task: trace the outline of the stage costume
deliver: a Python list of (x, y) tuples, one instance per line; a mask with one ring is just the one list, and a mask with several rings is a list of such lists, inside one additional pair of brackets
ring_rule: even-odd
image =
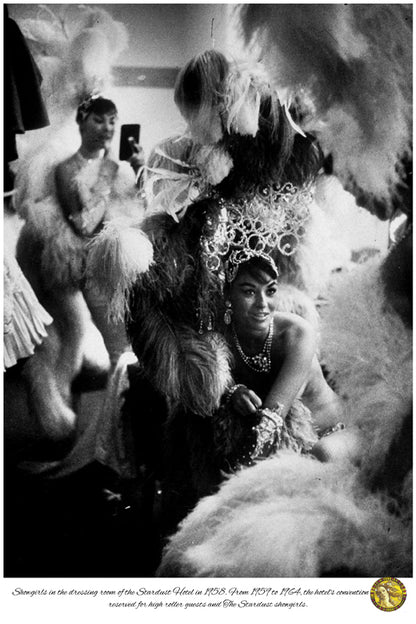
[[(46, 67), (45, 92), (51, 110), (52, 130), (48, 136), (43, 136), (41, 144), (27, 151), (17, 172), (18, 193), (16, 202), (19, 213), (27, 221), (22, 231), (18, 247), (18, 256), (28, 273), (42, 292), (40, 296), (50, 297), (55, 289), (82, 290), (94, 320), (103, 335), (113, 363), (128, 345), (123, 328), (110, 327), (106, 318), (106, 302), (86, 283), (85, 266), (91, 237), (109, 221), (118, 217), (140, 219), (144, 204), (138, 196), (133, 173), (127, 163), (116, 163), (107, 152), (102, 158), (86, 159), (80, 152), (72, 150), (72, 145), (79, 133), (74, 124), (71, 141), (67, 141), (68, 121), (75, 116), (75, 110), (83, 101), (86, 112), (99, 90), (109, 83), (111, 63), (126, 40), (125, 30), (104, 11), (84, 7), (76, 10), (74, 15), (64, 14), (60, 27), (53, 13), (45, 11), (41, 20), (23, 20), (22, 27), (31, 45), (37, 50), (39, 43), (45, 40), (50, 43), (52, 34), (54, 44), (48, 56), (40, 55), (40, 63)], [(75, 228), (73, 220), (74, 214), (80, 215), (87, 225), (94, 223), (93, 231), (88, 234)], [(65, 74), (64, 87), (57, 91), (55, 82)], [(40, 261), (37, 271), (29, 264), (36, 255)], [(112, 50), (109, 41), (112, 33), (119, 35)], [(70, 35), (61, 40), (66, 26)], [(75, 50), (82, 50), (82, 54), (76, 59)]]
[[(16, 142), (16, 134), (23, 134), (27, 131), (39, 129), (49, 125), (49, 121), (41, 91), (42, 76), (17, 23), (8, 16), (8, 7), (4, 5), (4, 70), (5, 90), (4, 113), (4, 181), (5, 187), (4, 202), (10, 201), (15, 194), (14, 183), (14, 174), (9, 164), (18, 158)], [(15, 365), (18, 360), (26, 358), (34, 353), (35, 347), (41, 343), (47, 334), (47, 326), (52, 323), (52, 318), (40, 304), (15, 259), (14, 238), (14, 228), (16, 224), (14, 208), (11, 215), (5, 205), (4, 220), (5, 226), (4, 277), (4, 367), (9, 368)]]
[(340, 279), (330, 292), (320, 328), (322, 353), (326, 368), (346, 402), (345, 426), (357, 432), (359, 443), (357, 458), (351, 461), (321, 463), (308, 457), (278, 452), (275, 457), (234, 475), (213, 496), (205, 498), (183, 522), (166, 547), (159, 572), (161, 576), (254, 577), (358, 576), (412, 575), (412, 381), (411, 316), (412, 303), (411, 110), (411, 9), (406, 5), (310, 5), (245, 5), (239, 14), (247, 40), (257, 39), (271, 68), (275, 86), (302, 94), (304, 126), (315, 132), (326, 154), (331, 156), (333, 171), (358, 200), (381, 219), (390, 219), (398, 208), (407, 216), (403, 235), (385, 256), (362, 264)]
[(313, 458), (280, 451), (273, 457), (234, 475), (212, 496), (205, 498), (183, 522), (166, 547), (159, 572), (160, 576), (221, 577), (313, 577), (339, 575), (363, 577), (384, 576), (392, 572), (406, 577), (412, 570), (412, 478), (411, 446), (412, 364), (411, 330), (386, 297), (381, 275), (385, 267), (378, 259), (358, 267), (339, 282), (321, 326), (324, 361), (342, 395), (346, 398), (346, 422), (348, 427), (358, 431), (362, 442), (359, 465), (318, 462)]
[(275, 4), (267, 6), (244, 5), (241, 9), (238, 18), (247, 43), (257, 41), (264, 51), (264, 60), (272, 76), (275, 87), (299, 96), (299, 104), (303, 120), (302, 126), (316, 135), (326, 155), (331, 154), (333, 171), (360, 204), (382, 219), (388, 219), (398, 207), (410, 199), (410, 185), (406, 182), (412, 157), (412, 11), (410, 5), (402, 4), (331, 5), (327, 8), (319, 5), (297, 6)]
[[(18, 262), (41, 303), (54, 319), (47, 339), (31, 368), (28, 391), (32, 398), (28, 409), (42, 425), (42, 435), (52, 430), (52, 443), (58, 439), (72, 443), (77, 427), (77, 415), (73, 408), (73, 382), (82, 372), (88, 378), (87, 387), (104, 388), (111, 365), (129, 345), (123, 324), (115, 325), (107, 320), (107, 301), (87, 283), (85, 269), (91, 237), (75, 229), (72, 217), (76, 213), (88, 221), (95, 220), (97, 231), (114, 218), (130, 218), (134, 213), (134, 221), (140, 220), (143, 207), (135, 186), (135, 176), (127, 163), (117, 164), (106, 151), (93, 163), (79, 154), (80, 134), (75, 118), (79, 106), (96, 101), (98, 94), (111, 84), (111, 66), (127, 41), (126, 29), (104, 10), (91, 7), (69, 5), (60, 8), (56, 14), (49, 7), (40, 6), (36, 19), (22, 19), (20, 26), (43, 76), (42, 89), (50, 120), (50, 127), (23, 137), (19, 147), (20, 157), (16, 169), (16, 211), (25, 221), (17, 245)], [(35, 390), (41, 377), (45, 390), (42, 397)], [(56, 175), (63, 167), (67, 175), (63, 185)]]
[[(187, 173), (170, 169), (164, 177), (159, 168), (150, 169), (149, 181), (175, 182), (169, 187), (166, 183), (162, 202), (155, 198), (157, 210), (142, 221), (141, 230), (153, 248), (153, 257), (147, 270), (132, 272), (128, 282), (120, 269), (124, 292), (119, 290), (118, 278), (112, 283), (100, 274), (100, 262), (107, 247), (116, 240), (116, 231), (100, 233), (93, 242), (87, 272), (111, 302), (114, 315), (126, 314), (128, 334), (139, 362), (132, 376), (123, 411), (135, 422), (138, 460), (148, 467), (149, 472), (162, 480), (164, 532), (169, 532), (200, 498), (214, 490), (222, 478), (222, 471), (244, 462), (245, 447), (253, 444), (243, 426), (239, 435), (230, 435), (235, 419), (225, 417), (221, 406), (225, 393), (233, 383), (229, 349), (223, 337), (223, 285), (230, 255), (236, 264), (253, 256), (267, 256), (278, 266), (282, 309), (289, 304), (285, 299), (285, 285), (292, 310), (313, 318), (316, 312), (312, 298), (330, 270), (320, 271), (323, 255), (316, 254), (314, 265), (305, 261), (324, 241), (314, 233), (314, 211), (320, 211), (313, 201), (313, 185), (321, 164), (320, 149), (312, 137), (304, 135), (270, 86), (260, 66), (231, 65), (220, 55), (214, 51), (207, 53), (209, 84), (219, 80), (215, 93), (223, 93), (221, 101), (227, 111), (218, 130), (216, 104), (211, 104), (213, 89), (200, 87), (208, 101), (200, 109), (200, 126), (216, 132), (216, 143), (200, 144), (191, 132), (192, 144), (185, 161), (175, 160)], [(305, 427), (305, 443), (288, 441), (294, 431), (284, 433), (285, 442), (300, 451), (309, 450), (317, 438), (307, 408), (294, 409), (294, 414)], [(214, 119), (213, 125), (204, 125), (208, 118)], [(115, 253), (112, 265), (120, 264)], [(126, 236), (121, 228), (118, 237)]]
[(6, 369), (15, 365), (19, 359), (26, 358), (33, 354), (37, 345), (41, 344), (43, 340), (47, 335), (47, 327), (52, 323), (53, 319), (40, 304), (33, 290), (23, 274), (12, 253), (6, 252), (4, 258), (4, 324), (3, 328), (4, 336), (4, 365)]

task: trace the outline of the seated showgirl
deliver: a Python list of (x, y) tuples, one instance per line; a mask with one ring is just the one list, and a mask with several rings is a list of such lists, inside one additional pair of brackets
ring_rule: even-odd
[[(232, 375), (236, 383), (226, 394), (221, 416), (229, 420), (238, 419), (237, 427), (245, 429), (246, 433), (243, 444), (244, 451), (229, 440), (231, 455), (243, 463), (252, 463), (253, 459), (268, 456), (276, 450), (283, 447), (302, 452), (319, 449), (318, 435), (336, 428), (342, 417), (342, 406), (341, 401), (325, 380), (316, 355), (316, 339), (315, 330), (307, 321), (295, 314), (279, 312), (279, 288), (277, 267), (271, 258), (265, 254), (251, 258), (233, 267), (229, 265), (226, 275), (231, 277), (225, 288), (225, 336), (233, 355)], [(231, 430), (236, 425), (230, 422)]]
[[(301, 255), (309, 228), (313, 193), (312, 186), (320, 167), (320, 151), (314, 140), (296, 127), (286, 107), (279, 100), (261, 67), (229, 63), (219, 52), (210, 51), (193, 59), (180, 73), (175, 91), (175, 101), (190, 127), (193, 159), (185, 163), (190, 173), (179, 181), (197, 190), (197, 196), (165, 209), (144, 219), (140, 227), (153, 248), (153, 262), (144, 270), (133, 275), (132, 283), (121, 292), (102, 272), (100, 263), (94, 274), (114, 308), (127, 312), (127, 328), (133, 350), (141, 366), (136, 379), (131, 379), (126, 405), (137, 427), (137, 456), (139, 465), (145, 464), (162, 478), (163, 514), (167, 519), (168, 531), (188, 512), (200, 497), (212, 492), (222, 478), (221, 472), (233, 458), (238, 465), (242, 449), (238, 427), (244, 428), (244, 417), (224, 419), (221, 404), (234, 382), (245, 383), (229, 379), (233, 374), (229, 361), (229, 350), (222, 335), (224, 262), (234, 245), (255, 250), (259, 236), (279, 267), (279, 283), (302, 289), (296, 301), (305, 301), (309, 294), (307, 273), (314, 258), (312, 253)], [(312, 365), (313, 339), (307, 344), (305, 329), (305, 347), (310, 354), (301, 365), (297, 387), (276, 399), (294, 412), (297, 394), (309, 379), (306, 368)], [(303, 325), (301, 320), (296, 324), (293, 317), (282, 315), (277, 322), (274, 354), (283, 347), (283, 324), (288, 338), (293, 319), (293, 337), (285, 346), (287, 355)], [(308, 422), (308, 441), (305, 445), (308, 451), (317, 440), (308, 410), (299, 404), (299, 418)], [(121, 267), (116, 276), (123, 275), (124, 265), (116, 256), (113, 265)], [(284, 371), (282, 356), (275, 364), (274, 372)], [(269, 410), (266, 390), (259, 398)], [(256, 425), (249, 419), (245, 419), (248, 429)], [(306, 396), (313, 386), (312, 380), (305, 390)], [(165, 180), (170, 181), (172, 172), (168, 170)], [(232, 447), (231, 453), (227, 451), (228, 438)], [(237, 402), (242, 390), (232, 398)], [(314, 310), (313, 301), (309, 298), (309, 307)], [(248, 389), (259, 393), (246, 382)], [(180, 196), (172, 190), (172, 198)]]
[[(230, 370), (232, 378), (219, 407), (210, 417), (202, 418), (184, 405), (178, 407), (172, 412), (142, 366), (130, 375), (130, 386), (124, 409), (126, 419), (131, 419), (135, 431), (137, 463), (145, 466), (148, 474), (156, 475), (161, 484), (160, 519), (163, 533), (170, 534), (201, 497), (214, 492), (226, 474), (270, 456), (283, 447), (298, 453), (312, 453), (318, 455), (321, 442), (337, 435), (325, 436), (338, 428), (343, 416), (342, 402), (326, 382), (316, 355), (316, 331), (309, 322), (294, 313), (279, 312), (281, 290), (278, 281), (278, 272), (272, 258), (263, 253), (263, 257), (255, 256), (235, 267), (231, 279), (225, 286), (224, 340), (230, 353)], [(332, 459), (331, 453), (321, 454), (320, 459)], [(195, 394), (201, 391), (201, 386), (194, 387)]]

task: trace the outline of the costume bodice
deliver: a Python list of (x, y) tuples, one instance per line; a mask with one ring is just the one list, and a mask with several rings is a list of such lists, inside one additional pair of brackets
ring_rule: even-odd
[(93, 159), (85, 159), (79, 151), (58, 167), (56, 177), (58, 197), (65, 216), (68, 220), (77, 234), (90, 235), (94, 233), (101, 224), (106, 215), (111, 199), (112, 190), (118, 169), (118, 164), (106, 157)]

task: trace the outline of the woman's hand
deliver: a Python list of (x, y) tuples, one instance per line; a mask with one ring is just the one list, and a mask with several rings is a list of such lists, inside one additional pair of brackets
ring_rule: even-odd
[(132, 155), (129, 159), (129, 162), (133, 169), (136, 175), (141, 167), (144, 165), (145, 161), (144, 150), (139, 144), (134, 141), (133, 136), (128, 139), (132, 151)]
[(256, 393), (245, 386), (239, 386), (232, 395), (230, 399), (230, 404), (233, 410), (241, 416), (246, 417), (253, 416), (262, 405), (262, 402)]

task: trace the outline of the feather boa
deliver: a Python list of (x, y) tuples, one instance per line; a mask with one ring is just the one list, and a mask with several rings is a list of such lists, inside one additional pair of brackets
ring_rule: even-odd
[(109, 317), (115, 320), (124, 320), (125, 314), (129, 312), (129, 292), (140, 274), (146, 272), (153, 261), (153, 246), (145, 233), (139, 228), (138, 224), (127, 218), (119, 217), (108, 222), (100, 233), (92, 239), (88, 246), (86, 273), (90, 285), (97, 289), (109, 300)]
[(184, 216), (187, 207), (199, 197), (208, 193), (212, 187), (217, 185), (228, 176), (233, 165), (232, 160), (229, 155), (221, 146), (215, 145), (200, 146), (195, 144), (189, 151), (188, 155), (181, 155), (181, 158), (173, 158), (160, 148), (156, 148), (152, 156), (152, 160), (157, 162), (157, 167), (153, 164), (146, 167), (147, 179), (145, 189), (150, 212), (164, 211), (177, 221)]
[[(29, 185), (23, 184), (19, 194), (19, 211), (27, 221), (23, 229), (24, 235), (30, 240), (41, 243), (41, 274), (45, 284), (50, 288), (57, 286), (76, 287), (87, 273), (86, 263), (91, 241), (77, 235), (67, 221), (58, 202), (51, 168), (50, 172), (51, 180), (39, 193)], [(106, 221), (115, 223), (106, 230), (107, 242), (109, 242), (108, 232), (114, 233), (139, 220), (141, 212), (139, 200), (135, 197), (132, 177), (130, 171), (130, 185), (126, 187), (125, 182), (116, 181), (111, 190), (112, 195), (106, 215)], [(122, 240), (127, 244), (123, 246), (124, 255), (120, 260), (122, 266), (136, 262), (135, 266), (147, 268), (151, 260), (151, 251), (144, 235), (139, 233), (137, 237), (140, 241), (145, 240), (139, 252), (146, 251), (144, 257), (138, 257), (132, 250), (132, 238), (129, 229)], [(105, 261), (123, 245), (118, 245), (119, 240), (114, 236), (112, 242), (112, 251), (108, 248), (101, 249), (101, 253), (105, 253)], [(131, 283), (130, 274), (126, 274), (123, 280), (127, 280), (124, 287), (117, 274), (117, 293)], [(93, 254), (93, 262), (99, 265), (103, 258), (97, 257), (99, 244)], [(96, 275), (102, 275), (102, 269), (95, 271)], [(117, 194), (125, 191), (124, 197)]]
[(39, 202), (32, 204), (30, 214), (26, 214), (27, 221), (21, 232), (21, 238), (34, 242), (39, 242), (41, 250), (40, 265), (40, 273), (44, 285), (49, 289), (56, 287), (77, 287), (84, 275), (86, 254), (86, 248), (85, 241), (74, 232), (65, 218), (59, 205), (52, 195)]
[(202, 416), (210, 416), (219, 406), (221, 398), (232, 382), (229, 362), (230, 356), (223, 340), (218, 334), (211, 333), (204, 335), (200, 335), (190, 327), (173, 322), (161, 311), (154, 309), (140, 319), (140, 331), (131, 337), (134, 351), (145, 364), (146, 374), (155, 386), (166, 398), (171, 409), (181, 408)]
[(398, 158), (409, 151), (412, 115), (412, 83), (411, 79), (412, 51), (411, 5), (390, 4), (342, 5), (275, 5), (244, 5), (240, 15), (246, 39), (256, 38), (269, 61), (277, 87), (296, 92), (303, 88), (312, 103), (312, 115), (307, 127), (315, 131), (324, 150), (333, 154), (335, 171), (346, 186), (353, 182), (377, 199), (389, 198), (394, 184), (400, 182), (400, 171), (397, 167)]

